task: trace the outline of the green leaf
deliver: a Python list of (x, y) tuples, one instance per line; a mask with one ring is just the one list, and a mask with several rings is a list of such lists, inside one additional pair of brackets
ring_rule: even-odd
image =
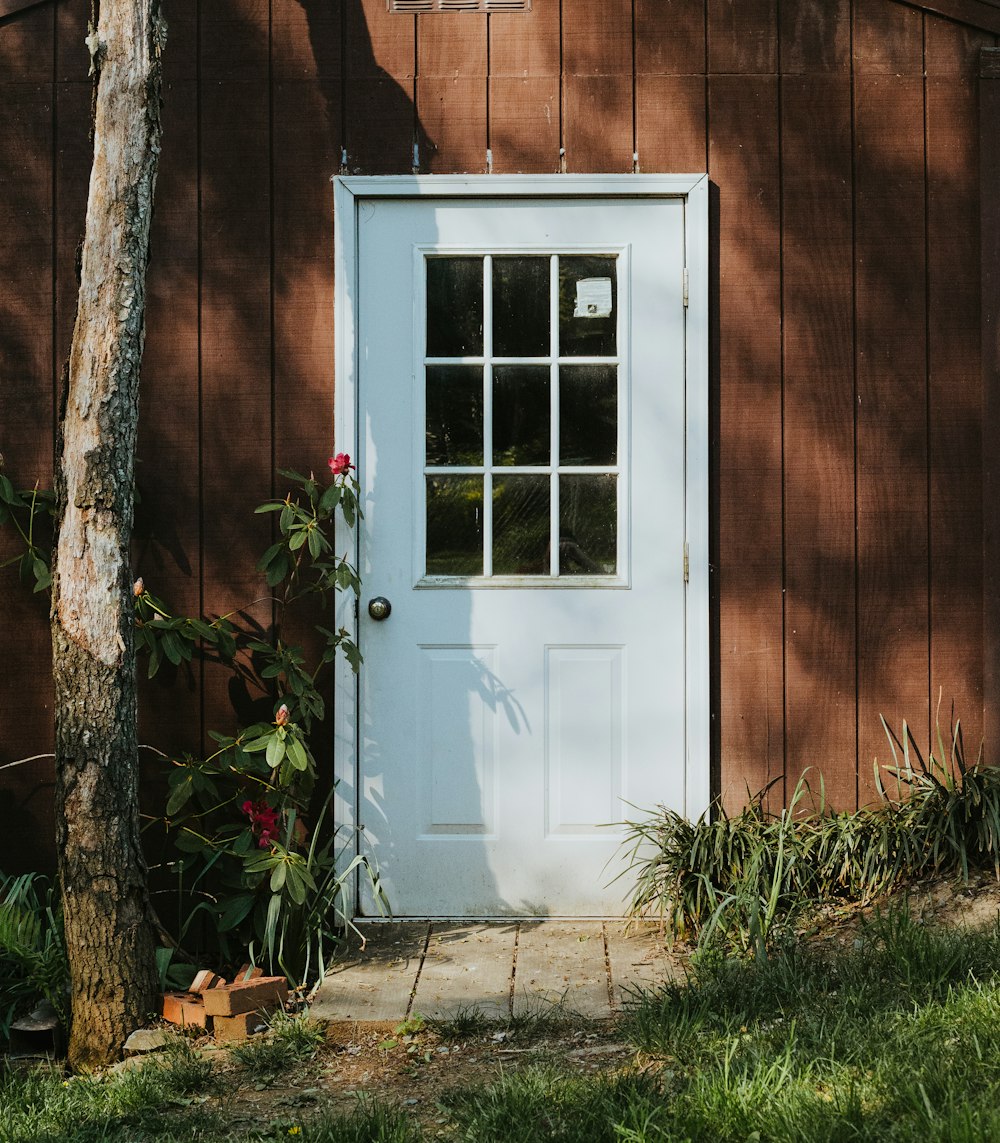
[(228, 899), (223, 906), (218, 915), (218, 927), (221, 932), (229, 931), (241, 923), (252, 909), (256, 899), (255, 894), (238, 894)]
[(267, 747), (266, 758), (267, 763), (272, 770), (279, 766), (285, 755), (286, 750), (286, 746), (282, 738), (276, 734), (271, 737)]
[(280, 862), (273, 870), (270, 881), (270, 888), (273, 894), (280, 891), (284, 885), (287, 877), (288, 867), (285, 862)]
[(194, 791), (191, 775), (186, 775), (182, 781), (176, 785), (167, 802), (165, 813), (169, 817), (173, 817), (190, 799)]
[(302, 743), (296, 736), (289, 736), (286, 745), (290, 762), (296, 770), (304, 771), (308, 768), (309, 762), (308, 756)]
[(288, 547), (291, 551), (295, 551), (299, 549), (305, 544), (308, 537), (307, 529), (299, 527), (293, 531), (288, 542)]
[(259, 514), (280, 511), (285, 507), (284, 501), (272, 501), (261, 504), (255, 508), (255, 514)]
[(207, 847), (203, 839), (187, 829), (182, 829), (175, 839), (175, 846), (183, 852), (192, 853), (202, 853)]
[(308, 543), (310, 554), (313, 558), (319, 557), (322, 547), (322, 534), (315, 528), (308, 529)]
[(268, 749), (272, 741), (275, 737), (274, 733), (269, 733), (242, 745), (242, 749), (247, 753), (252, 753)]
[(342, 493), (342, 486), (335, 482), (327, 487), (320, 499), (318, 509), (321, 514), (325, 514), (331, 512), (340, 501)]

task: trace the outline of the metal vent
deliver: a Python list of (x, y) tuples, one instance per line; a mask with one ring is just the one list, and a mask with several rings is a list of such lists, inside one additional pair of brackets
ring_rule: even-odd
[(408, 14), (455, 12), (463, 11), (493, 13), (531, 11), (531, 0), (386, 0), (389, 12)]

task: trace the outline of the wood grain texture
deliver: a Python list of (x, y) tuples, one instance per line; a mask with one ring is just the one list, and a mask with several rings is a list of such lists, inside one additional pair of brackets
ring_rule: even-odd
[(558, 3), (536, 3), (528, 13), (495, 13), (489, 17), (489, 43), (490, 73), (492, 77), (508, 77), (527, 78), (556, 77), (560, 76), (560, 13)]
[(573, 172), (631, 172), (633, 165), (632, 94), (632, 75), (568, 75), (564, 76), (564, 94), (563, 101), (565, 158), (567, 170)]
[(851, 35), (851, 0), (784, 0), (779, 7), (779, 27), (781, 70), (783, 74), (843, 73), (850, 63)]
[[(270, 519), (254, 515), (254, 507), (269, 497), (273, 488), (272, 421), (270, 118), (267, 5), (254, 0), (231, 0), (224, 11), (216, 11), (201, 27), (202, 79), (200, 144), (201, 234), (201, 439), (203, 611), (210, 617), (244, 608), (244, 623), (264, 629), (271, 623), (271, 607), (255, 562), (270, 542)], [(271, 716), (271, 702), (255, 692), (248, 696), (230, 688), (230, 672), (224, 667), (206, 663), (203, 676), (206, 729), (221, 730)]]
[[(136, 511), (133, 571), (153, 594), (164, 599), (177, 614), (199, 616), (201, 603), (199, 407), (198, 206), (197, 91), (193, 81), (166, 82), (164, 94), (172, 128), (164, 136), (151, 240), (151, 261), (147, 289), (146, 336), (141, 383), (137, 477), (140, 499)], [(137, 669), (139, 680), (140, 740), (174, 756), (199, 749), (201, 736), (199, 709), (201, 666), (196, 662), (183, 671), (164, 664), (155, 680), (147, 680), (147, 662), (141, 659)], [(162, 813), (163, 767), (149, 756), (140, 758), (147, 778), (142, 791), (147, 812)]]
[(930, 483), (928, 528), (930, 548), (930, 703), (935, 704), (940, 690), (946, 742), (951, 707), (961, 720), (973, 758), (981, 741), (983, 589), (981, 551), (968, 537), (982, 534), (983, 516), (979, 487), (982, 468), (980, 358), (977, 335), (980, 295), (978, 217), (975, 184), (979, 163), (976, 129), (978, 110), (974, 83), (950, 78), (928, 80), (926, 93), (927, 139), (928, 280), (929, 446)]
[(589, 0), (562, 0), (562, 15), (563, 68), (566, 76), (630, 76), (632, 72), (632, 23), (631, 0), (606, 0), (598, 5)]
[(417, 20), (417, 64), (416, 105), (422, 128), (423, 140), (420, 151), (420, 170), (439, 173), (464, 172), (483, 173), (486, 169), (487, 131), (487, 16), (475, 13), (462, 14)]
[(697, 172), (706, 169), (706, 96), (704, 78), (699, 76), (650, 75), (640, 74), (636, 83), (636, 139), (640, 170), (644, 172)]
[(524, 78), (501, 76), (491, 76), (489, 90), (489, 134), (494, 173), (554, 173), (559, 170), (560, 118), (559, 79), (558, 75)]
[(782, 774), (784, 762), (782, 630), (782, 489), (780, 248), (777, 79), (770, 77), (718, 76), (709, 80), (709, 175), (719, 185), (720, 299), (720, 374), (719, 545), (721, 732), (723, 768), (721, 796), (731, 808)]
[(635, 0), (635, 31), (636, 73), (646, 75), (685, 75), (704, 76), (706, 68), (705, 0)]
[(854, 56), (853, 63), (855, 72), (890, 75), (920, 75), (923, 67), (922, 52), (922, 14), (915, 8), (884, 0), (854, 0), (854, 21), (853, 34)]
[(389, 14), (381, 0), (354, 0), (346, 9), (346, 38), (344, 46), (344, 143), (349, 171), (360, 174), (407, 173), (412, 169), (414, 141), (421, 139), (422, 132), (414, 108), (416, 55), (415, 18)]
[(983, 562), (984, 734), (987, 761), (995, 762), (1000, 731), (1000, 470), (994, 445), (1000, 437), (1000, 201), (994, 191), (1000, 183), (1000, 138), (994, 126), (1000, 121), (1000, 49), (983, 49), (980, 60), (979, 99), (979, 221), (981, 308), (980, 345), (981, 356), (980, 375), (983, 404), (982, 415)]
[[(0, 454), (4, 455), (0, 470), (17, 488), (52, 487), (53, 396), (52, 275), (53, 148), (52, 115), (52, 54), (53, 12), (29, 12), (0, 30), (0, 218)], [(0, 729), (0, 765), (52, 750), (52, 693), (47, 595), (35, 595), (19, 583), (15, 566), (0, 570), (0, 620), (6, 667), (0, 676)], [(38, 869), (50, 873), (54, 870), (53, 760), (43, 758), (0, 772), (7, 826), (0, 866), (9, 875)], [(10, 526), (0, 527), (0, 565), (20, 554), (23, 547)]]
[(786, 78), (782, 86), (782, 171), (783, 239), (785, 614), (787, 792), (803, 773), (817, 795), (822, 774), (828, 804), (837, 809), (855, 809), (856, 704), (854, 485), (854, 401), (852, 285), (851, 96), (849, 76), (818, 75)]
[(921, 80), (904, 76), (859, 76), (855, 83), (856, 129), (857, 450), (859, 597), (859, 799), (862, 805), (873, 795), (871, 764), (876, 757), (885, 762), (887, 751), (880, 715), (899, 732), (905, 719), (924, 750), (928, 732), (928, 639), (927, 422), (923, 97)]
[(777, 30), (776, 7), (772, 0), (707, 0), (708, 28), (708, 67), (710, 73), (738, 73), (769, 74), (775, 72), (777, 64)]

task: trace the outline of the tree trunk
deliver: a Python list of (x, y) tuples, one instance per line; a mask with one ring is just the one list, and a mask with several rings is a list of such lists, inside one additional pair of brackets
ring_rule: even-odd
[(57, 846), (71, 977), (72, 1027), (69, 1052), (73, 1068), (90, 1068), (114, 1059), (129, 1034), (156, 1010), (157, 977), (144, 862), (139, 839), (135, 674), (130, 563), (139, 374), (144, 335), (145, 274), (160, 135), (160, 51), (166, 35), (158, 0), (95, 0), (96, 32), (88, 40), (97, 74), (94, 113), (94, 145), (77, 316), (73, 335), (56, 479), (58, 506), (51, 619), (55, 700)]

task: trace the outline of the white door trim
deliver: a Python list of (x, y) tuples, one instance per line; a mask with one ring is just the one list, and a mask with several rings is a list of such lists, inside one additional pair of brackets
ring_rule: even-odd
[[(358, 455), (358, 369), (357, 365), (358, 213), (365, 200), (464, 197), (577, 199), (591, 197), (611, 198), (678, 197), (685, 199), (684, 234), (687, 276), (685, 412), (686, 416), (686, 543), (688, 568), (685, 653), (686, 707), (685, 814), (693, 819), (708, 808), (710, 797), (709, 478), (709, 200), (707, 175), (489, 175), (355, 176), (334, 178), (335, 232), (335, 450)], [(335, 662), (334, 732), (335, 736), (336, 823), (351, 830), (359, 819), (357, 780), (359, 712), (357, 680), (344, 659)], [(353, 598), (342, 592), (338, 598), (336, 623), (357, 637), (357, 616)], [(348, 552), (356, 564), (358, 556), (357, 535), (338, 535), (338, 552)]]

